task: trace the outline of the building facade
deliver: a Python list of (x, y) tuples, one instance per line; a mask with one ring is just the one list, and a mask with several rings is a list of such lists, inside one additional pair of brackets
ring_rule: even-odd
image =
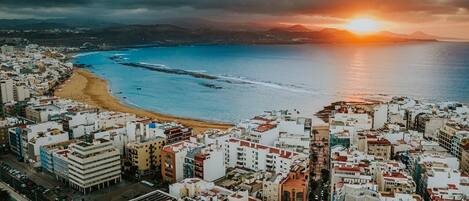
[(111, 141), (103, 139), (96, 139), (92, 143), (84, 142), (74, 143), (69, 146), (70, 152), (68, 156), (69, 162), (69, 179), (71, 187), (77, 189), (85, 194), (94, 190), (102, 188), (111, 184), (120, 182), (121, 178), (121, 164), (119, 151), (113, 146)]
[(133, 142), (126, 145), (126, 156), (127, 160), (131, 163), (131, 165), (137, 169), (138, 174), (143, 176), (153, 174), (160, 171), (161, 163), (161, 157), (160, 159), (161, 151), (165, 143), (165, 139), (161, 137), (158, 137), (154, 139), (144, 142)]

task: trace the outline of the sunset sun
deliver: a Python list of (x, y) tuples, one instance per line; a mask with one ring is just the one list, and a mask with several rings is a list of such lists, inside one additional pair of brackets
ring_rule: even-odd
[(344, 27), (348, 30), (356, 33), (363, 34), (372, 33), (378, 31), (378, 24), (375, 20), (368, 18), (356, 18), (356, 19), (349, 20), (351, 21)]

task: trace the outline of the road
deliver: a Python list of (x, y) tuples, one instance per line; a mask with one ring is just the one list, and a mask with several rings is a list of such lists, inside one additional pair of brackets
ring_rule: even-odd
[(0, 182), (0, 188), (7, 190), (10, 194), (10, 195), (14, 200), (19, 201), (30, 201), (26, 198), (25, 198), (15, 191), (13, 188), (9, 186), (5, 183), (4, 182)]
[[(16, 157), (10, 154), (6, 154), (4, 155), (0, 155), (0, 161), (1, 161), (7, 164), (11, 167), (19, 171), (28, 177), (37, 184), (49, 189), (58, 195), (66, 195), (74, 200), (79, 201), (93, 201), (97, 200), (118, 201), (122, 201), (156, 190), (156, 188), (145, 185), (140, 182), (133, 182), (122, 180), (119, 184), (113, 185), (105, 189), (98, 190), (91, 193), (85, 195), (68, 187), (56, 180), (54, 176), (46, 172), (37, 171), (32, 167), (28, 164), (21, 162), (17, 161)], [(55, 192), (55, 186), (61, 186), (58, 192)]]
[(14, 155), (10, 154), (0, 155), (0, 160), (11, 166), (13, 168), (23, 173), (28, 176), (31, 180), (40, 185), (47, 188), (53, 188), (58, 185), (60, 185), (60, 182), (59, 182), (51, 175), (47, 173), (43, 172), (38, 172), (32, 167), (28, 164), (21, 162), (18, 161)]

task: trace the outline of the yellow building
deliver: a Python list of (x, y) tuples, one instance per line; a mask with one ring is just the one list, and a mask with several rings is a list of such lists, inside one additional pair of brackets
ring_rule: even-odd
[(451, 152), (452, 148), (452, 140), (456, 133), (457, 132), (460, 130), (461, 130), (459, 126), (453, 123), (450, 122), (446, 124), (439, 130), (438, 137), (438, 142), (440, 146), (441, 146), (450, 152)]
[(152, 174), (156, 171), (160, 169), (161, 161), (160, 159), (161, 151), (166, 142), (164, 138), (158, 136), (158, 138), (144, 142), (139, 142), (129, 143), (127, 146), (127, 157), (128, 161), (132, 164), (132, 166), (137, 168), (138, 174), (142, 176)]
[(368, 139), (367, 146), (367, 151), (368, 155), (372, 155), (376, 157), (379, 157), (385, 160), (390, 160), (392, 155), (392, 144), (386, 139)]

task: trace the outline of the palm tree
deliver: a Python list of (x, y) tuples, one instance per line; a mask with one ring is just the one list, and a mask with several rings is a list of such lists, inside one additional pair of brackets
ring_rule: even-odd
[(0, 200), (10, 200), (10, 195), (8, 191), (4, 189), (0, 189)]

